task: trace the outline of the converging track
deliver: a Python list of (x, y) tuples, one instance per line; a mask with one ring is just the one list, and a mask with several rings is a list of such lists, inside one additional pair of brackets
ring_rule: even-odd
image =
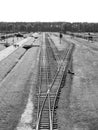
[[(34, 112), (36, 116), (36, 120), (33, 124), (33, 129), (40, 130), (57, 130), (58, 128), (58, 123), (56, 111), (58, 106), (58, 102), (61, 89), (64, 85), (63, 84), (63, 80), (66, 80), (66, 76), (70, 67), (72, 54), (74, 47), (74, 45), (73, 44), (69, 44), (67, 48), (64, 51), (62, 60), (58, 64), (54, 56), (54, 62), (51, 56), (50, 58), (47, 48), (51, 50), (50, 51), (52, 50), (50, 43), (49, 45), (50, 39), (49, 41), (49, 37), (46, 33), (46, 35), (43, 35), (43, 39), (44, 39), (41, 46), (40, 57), (39, 63), (38, 82), (36, 86), (36, 90), (34, 106)], [(51, 64), (55, 64), (55, 68), (52, 68), (51, 65)], [(51, 69), (54, 69), (54, 70), (52, 73)]]

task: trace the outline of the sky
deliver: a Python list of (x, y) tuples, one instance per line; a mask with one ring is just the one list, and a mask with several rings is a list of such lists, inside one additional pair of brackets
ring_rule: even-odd
[(66, 22), (98, 22), (98, 0), (0, 0), (0, 21), (9, 22), (34, 22), (38, 21), (45, 22), (65, 21)]

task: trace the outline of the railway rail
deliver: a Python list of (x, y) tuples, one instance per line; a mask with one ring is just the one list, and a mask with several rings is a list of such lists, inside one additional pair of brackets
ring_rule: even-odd
[[(34, 124), (33, 125), (33, 129), (38, 130), (57, 130), (58, 128), (58, 123), (56, 111), (58, 106), (58, 103), (60, 92), (61, 87), (63, 87), (63, 80), (66, 80), (66, 76), (70, 65), (71, 58), (73, 49), (74, 49), (74, 44), (70, 44), (68, 48), (67, 47), (63, 56), (63, 59), (59, 65), (57, 70), (53, 78), (51, 84), (49, 81), (49, 68), (47, 60), (48, 60), (48, 56), (45, 49), (47, 49), (42, 47), (41, 48), (39, 64), (39, 74), (38, 83), (36, 87), (36, 93), (35, 104), (34, 108), (36, 115), (36, 120)], [(43, 67), (43, 63), (45, 59), (45, 64)], [(44, 45), (45, 47), (45, 43), (43, 43), (42, 46)]]

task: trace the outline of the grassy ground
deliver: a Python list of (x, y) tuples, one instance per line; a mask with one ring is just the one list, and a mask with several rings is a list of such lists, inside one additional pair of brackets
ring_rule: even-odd
[(26, 104), (29, 92), (29, 88), (30, 88), (29, 84), (29, 80), (28, 79), (30, 75), (34, 68), (35, 62), (34, 58), (35, 58), (38, 52), (37, 49), (39, 48), (32, 48), (30, 49), (29, 49), (18, 63), (14, 68), (6, 77), (0, 84), (0, 130), (14, 130), (15, 126), (16, 126), (21, 115), (22, 114)]
[(5, 46), (0, 44), (0, 51), (6, 48)]
[(98, 120), (98, 112), (97, 114), (98, 106), (98, 101), (97, 103), (98, 97), (98, 87), (97, 89), (98, 81), (98, 52), (91, 49), (91, 48), (83, 46), (77, 46), (73, 56), (73, 67), (75, 74), (74, 79), (73, 77), (73, 82), (71, 94), (70, 99), (70, 111), (72, 122), (78, 125), (77, 127), (87, 127), (87, 130), (88, 130), (89, 127), (89, 130), (97, 130), (98, 128), (96, 121)]
[[(59, 130), (73, 130), (71, 129), (72, 127), (71, 120), (70, 119), (70, 115), (69, 117), (70, 113), (70, 96), (72, 83), (73, 77), (74, 76), (70, 74), (66, 74), (68, 75), (63, 77), (63, 82), (62, 87), (64, 88), (61, 88), (60, 101), (59, 99), (57, 112), (58, 122), (58, 126)], [(71, 63), (70, 69), (73, 73), (73, 67)]]
[(66, 41), (60, 40), (60, 38), (54, 35), (51, 35), (51, 37), (53, 40), (55, 44), (59, 51), (60, 51), (64, 50), (67, 46), (67, 43), (64, 42)]
[(73, 67), (73, 71), (75, 74), (72, 78), (72, 80), (70, 80), (71, 78), (69, 74), (67, 77), (65, 86), (62, 90), (58, 110), (58, 118), (59, 130), (98, 130), (98, 54), (97, 45), (95, 42), (94, 44), (90, 42), (85, 42), (85, 40), (79, 40), (71, 39), (67, 37), (65, 37), (68, 41), (73, 42), (77, 45), (76, 46), (73, 55), (73, 61), (72, 65)]
[(0, 82), (4, 79), (2, 78), (6, 78), (5, 77), (11, 70), (18, 62), (19, 60), (22, 56), (22, 54), (23, 56), (26, 50), (20, 47), (21, 48), (19, 48), (11, 54), (6, 58), (4, 60), (0, 61)]

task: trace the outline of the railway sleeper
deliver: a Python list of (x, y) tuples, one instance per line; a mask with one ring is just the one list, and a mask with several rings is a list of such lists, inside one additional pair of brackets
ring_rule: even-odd
[(41, 118), (49, 118), (49, 114), (47, 112), (47, 116), (46, 113), (43, 114), (45, 115)]
[(44, 126), (40, 127), (40, 130), (50, 130), (50, 126), (48, 126), (42, 127)]
[[(44, 116), (46, 116), (46, 115), (49, 116), (49, 112), (45, 111), (44, 110), (42, 115)], [(43, 115), (43, 114), (44, 114), (44, 115)]]
[[(41, 99), (43, 98), (40, 99), (40, 103), (42, 106), (42, 102), (43, 102), (45, 98)], [(46, 100), (45, 105), (48, 105), (50, 103), (47, 101)]]
[[(43, 120), (44, 119), (47, 120), (49, 119), (49, 115), (45, 115), (42, 117), (43, 119), (40, 119)], [(48, 121), (48, 122), (49, 122), (50, 121)]]
[[(45, 108), (47, 109), (44, 109), (45, 112), (49, 112), (49, 109)], [(51, 111), (52, 113), (52, 108)]]
[(40, 124), (47, 125), (49, 125), (49, 120), (45, 121), (47, 120), (42, 120), (41, 119)]
[(40, 122), (43, 123), (44, 122), (49, 123), (49, 117), (47, 117), (47, 119), (43, 117)]
[(43, 125), (47, 125), (47, 127), (50, 123), (49, 124), (49, 119), (46, 123), (46, 121), (41, 121), (40, 124)]
[(53, 130), (58, 128), (58, 125), (53, 125)]
[(40, 126), (48, 126), (49, 128), (50, 123), (48, 122), (40, 122)]
[(53, 124), (55, 126), (57, 126), (57, 122), (55, 123), (54, 121)]
[[(45, 104), (44, 109), (45, 110), (49, 110), (49, 105), (46, 106)], [(54, 106), (50, 106), (50, 109), (54, 108), (52, 107)]]
[(46, 128), (42, 129), (40, 130), (50, 130), (48, 129), (44, 129)]
[[(44, 116), (48, 115), (49, 117), (49, 112), (45, 111), (44, 110), (42, 115), (45, 114)], [(48, 109), (48, 111), (49, 111), (49, 110)]]
[(39, 127), (48, 127), (49, 128), (50, 127), (50, 123), (43, 123), (45, 122), (42, 123), (41, 121)]
[[(54, 96), (55, 95), (51, 96), (49, 94), (51, 102), (53, 102), (55, 98)], [(46, 95), (43, 96), (39, 97), (45, 99)], [(38, 100), (37, 98), (36, 102)]]
[[(46, 95), (46, 93), (44, 93), (38, 94), (40, 93), (36, 94), (36, 96), (39, 96), (40, 94), (40, 97), (45, 97)], [(56, 96), (56, 93), (49, 93), (50, 97), (52, 96)]]
[(49, 119), (47, 121), (43, 120), (40, 120), (40, 125), (44, 125), (42, 126), (49, 125), (50, 124)]
[[(43, 111), (43, 114), (42, 115), (45, 116), (48, 115), (49, 116), (49, 110), (48, 111)], [(43, 115), (44, 114), (44, 115)]]
[(57, 124), (57, 123), (56, 119), (54, 122), (53, 120), (53, 124)]

